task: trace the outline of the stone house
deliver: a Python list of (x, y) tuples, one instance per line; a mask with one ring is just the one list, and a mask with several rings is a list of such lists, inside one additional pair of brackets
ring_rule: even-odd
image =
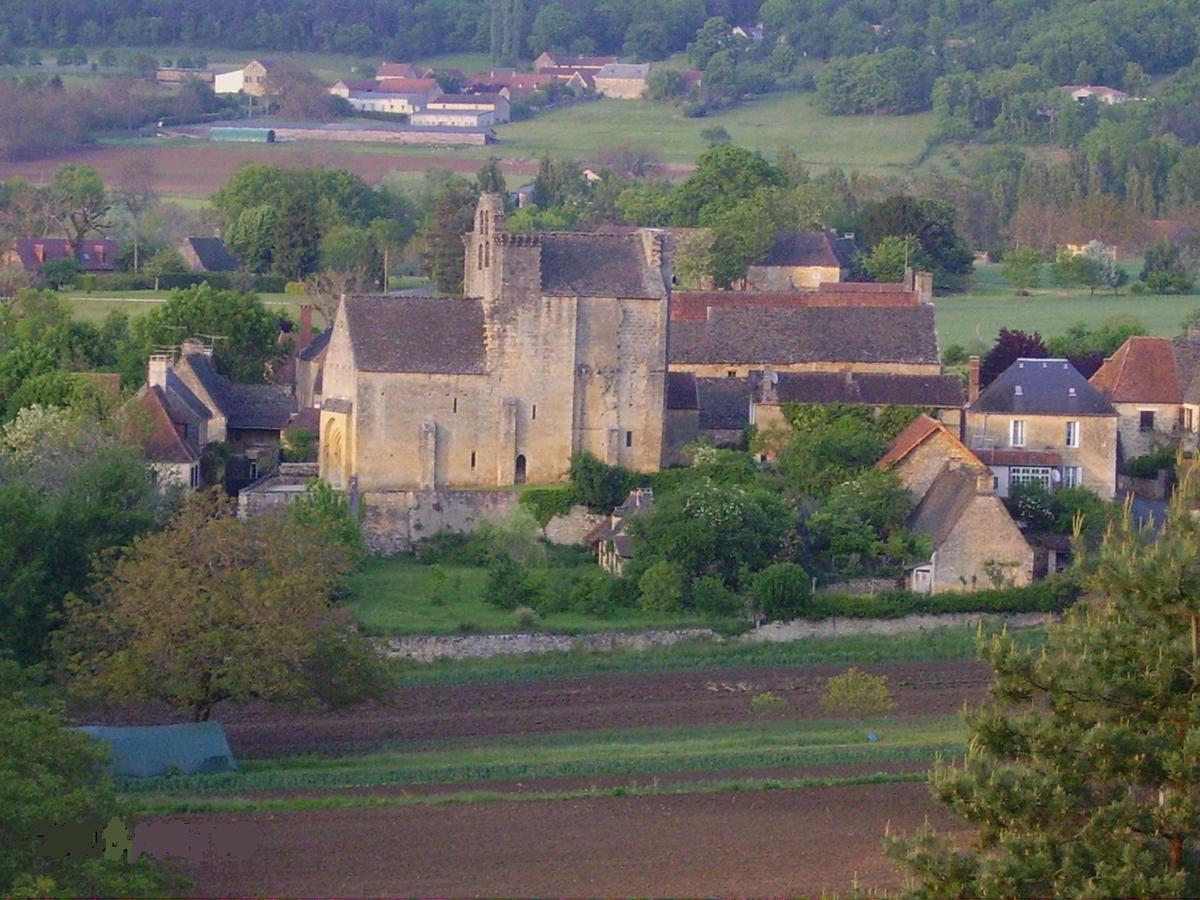
[(653, 507), (654, 499), (653, 491), (649, 489), (636, 489), (629, 494), (622, 504), (613, 510), (608, 522), (603, 523), (585, 537), (585, 543), (594, 548), (597, 555), (597, 565), (614, 576), (622, 576), (626, 566), (634, 557), (632, 541), (625, 529), (631, 519), (648, 511)]
[[(459, 114), (476, 113), (483, 118), (475, 124), (484, 125), (508, 123), (510, 119), (510, 104), (507, 98), (499, 94), (442, 94), (427, 101), (421, 115), (431, 118), (437, 114)], [(430, 121), (425, 124), (456, 124), (448, 121)], [(411, 120), (413, 124), (422, 124), (415, 119)]]
[[(146, 384), (137, 392), (132, 401), (136, 408), (130, 424), (131, 435), (140, 445), (160, 488), (180, 487), (195, 490), (201, 486), (200, 466), (204, 420), (202, 416), (189, 417), (186, 413), (173, 415), (169, 404), (167, 392), (161, 384)], [(189, 432), (189, 420), (196, 426)]]
[(268, 74), (273, 64), (270, 60), (252, 59), (243, 67), (229, 71), (215, 73), (213, 81), (215, 94), (235, 94), (241, 92), (254, 97), (266, 96)]
[(963, 380), (956, 375), (912, 375), (908, 374), (837, 372), (778, 372), (770, 367), (750, 373), (750, 422), (760, 430), (789, 427), (783, 411), (787, 403), (860, 405), (870, 407), (874, 416), (878, 416), (885, 408), (895, 406), (933, 410), (938, 420), (955, 433), (960, 433), (965, 394)]
[(649, 64), (624, 64), (613, 62), (602, 67), (594, 76), (595, 91), (605, 97), (621, 99), (641, 99), (645, 96), (649, 71)]
[(835, 283), (844, 281), (849, 277), (851, 265), (857, 251), (852, 236), (839, 237), (832, 233), (820, 231), (780, 231), (775, 234), (773, 243), (766, 257), (760, 262), (748, 267), (745, 280), (749, 289), (763, 291), (783, 291), (818, 288), (822, 283)]
[(1027, 585), (1033, 577), (1034, 552), (996, 493), (991, 470), (942, 423), (922, 414), (894, 439), (878, 467), (896, 473), (915, 505), (907, 524), (912, 532), (928, 537), (933, 548), (930, 558), (909, 570), (907, 588), (920, 593), (985, 589), (1005, 585)]
[(1193, 445), (1200, 421), (1200, 333), (1194, 329), (1188, 337), (1172, 340), (1167, 338), (1136, 336), (1129, 338), (1093, 375), (1090, 381), (1113, 405), (1117, 412), (1121, 460), (1127, 460), (1179, 442)]
[(177, 248), (189, 268), (195, 272), (229, 272), (241, 269), (241, 263), (229, 250), (220, 237), (189, 237), (184, 239)]
[[(161, 395), (168, 419), (184, 444), (198, 457), (210, 443), (228, 443), (229, 455), (225, 463), (225, 485), (232, 493), (278, 465), (281, 431), (288, 426), (295, 408), (290, 389), (274, 385), (234, 383), (213, 368), (211, 348), (194, 341), (185, 341), (177, 361), (167, 354), (152, 355), (148, 365), (147, 381), (137, 396), (144, 397), (146, 393)], [(148, 455), (166, 444), (146, 445)]]
[(1103, 85), (1064, 85), (1059, 89), (1070, 94), (1073, 100), (1079, 103), (1093, 97), (1100, 103), (1107, 105), (1116, 105), (1124, 103), (1131, 99), (1131, 95), (1126, 92)]
[(932, 304), (918, 304), (900, 307), (795, 307), (789, 308), (709, 307), (703, 320), (678, 320), (671, 322), (670, 365), (671, 371), (690, 371), (698, 377), (742, 378), (769, 365), (779, 372), (837, 372), (937, 375), (942, 374)]
[(358, 79), (345, 79), (337, 81), (329, 89), (330, 94), (344, 98), (355, 109), (360, 111), (407, 115), (411, 115), (424, 109), (427, 104), (441, 95), (442, 91), (435, 80), (430, 78), (387, 78), (378, 80)]
[(978, 457), (992, 469), (999, 496), (1008, 497), (1011, 486), (1035, 481), (1050, 489), (1083, 485), (1107, 500), (1115, 496), (1118, 443), (1118, 415), (1112, 404), (1065, 359), (1020, 359), (1016, 361), (966, 406), (966, 441)]
[(576, 72), (589, 74), (594, 76), (607, 66), (618, 63), (617, 57), (607, 56), (586, 56), (549, 51), (545, 51), (533, 61), (533, 67), (535, 72), (541, 73), (548, 69), (564, 69)]
[(20, 266), (26, 273), (35, 274), (41, 270), (42, 265), (48, 262), (73, 258), (78, 262), (85, 273), (106, 273), (115, 271), (115, 260), (121, 247), (118, 242), (104, 238), (85, 238), (76, 249), (65, 238), (35, 237), (20, 237), (14, 239), (9, 246), (0, 256), (0, 264), (8, 266)]
[(585, 449), (607, 462), (639, 471), (658, 470), (663, 454), (668, 291), (660, 236), (648, 231), (625, 235), (508, 232), (501, 198), (486, 193), (478, 202), (473, 231), (465, 235), (465, 297), (348, 297), (342, 303), (333, 326), (322, 376), (321, 476), (338, 488), (356, 486), (360, 491), (477, 488), (563, 480), (572, 453)]

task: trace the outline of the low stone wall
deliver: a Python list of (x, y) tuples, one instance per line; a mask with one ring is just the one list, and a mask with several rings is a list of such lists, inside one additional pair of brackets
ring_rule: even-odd
[(1056, 619), (1055, 614), (1038, 612), (1028, 613), (998, 614), (969, 612), (944, 614), (917, 614), (891, 619), (864, 619), (837, 617), (817, 621), (799, 620), (766, 624), (744, 635), (744, 640), (783, 643), (801, 639), (861, 635), (881, 635), (885, 636), (914, 633), (954, 627), (976, 627), (982, 622), (1002, 622), (1014, 628), (1035, 627)]
[(441, 658), (463, 659), (549, 652), (556, 651), (642, 649), (659, 646), (669, 646), (683, 641), (701, 639), (720, 640), (719, 636), (709, 628), (687, 628), (683, 629), (634, 632), (603, 632), (581, 635), (571, 635), (547, 633), (529, 633), (395, 637), (383, 640), (382, 645), (386, 656), (421, 661), (430, 661)]
[(380, 555), (410, 552), (415, 542), (442, 532), (467, 533), (481, 521), (503, 518), (517, 506), (518, 495), (511, 491), (474, 491), (432, 490), (428, 491), (381, 491), (365, 492), (361, 495), (362, 527), (365, 542), (370, 553)]
[(239, 491), (237, 515), (241, 518), (262, 515), (286, 507), (305, 494), (309, 482), (318, 476), (317, 463), (281, 463), (278, 471), (266, 475)]
[[(720, 643), (726, 640), (708, 627), (634, 632), (603, 632), (581, 635), (546, 633), (515, 633), (439, 636), (407, 636), (381, 639), (379, 643), (386, 656), (417, 661), (430, 661), (442, 658), (461, 659), (575, 650), (605, 650), (642, 649), (671, 645), (690, 640), (706, 640)], [(1013, 628), (1035, 627), (1055, 620), (1055, 614), (1046, 613), (990, 614), (982, 612), (936, 615), (914, 615), (893, 619), (868, 619), (834, 618), (816, 621), (799, 620), (766, 625), (733, 639), (744, 642), (789, 642), (802, 639), (858, 635), (897, 635), (957, 627), (976, 627), (982, 622), (1002, 622)]]
[(1117, 475), (1117, 487), (1118, 493), (1127, 493), (1131, 492), (1140, 497), (1152, 500), (1164, 500), (1169, 498), (1172, 484), (1171, 473), (1167, 470), (1160, 470), (1156, 478), (1135, 477), (1128, 475)]

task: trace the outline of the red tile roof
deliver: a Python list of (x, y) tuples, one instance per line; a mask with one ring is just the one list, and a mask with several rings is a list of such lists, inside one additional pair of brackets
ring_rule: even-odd
[(973, 463), (982, 468), (984, 464), (976, 452), (972, 451), (940, 422), (925, 414), (920, 414), (898, 435), (892, 440), (886, 453), (877, 463), (879, 469), (888, 469), (898, 464), (928, 439), (940, 433), (955, 445), (967, 464)]
[(86, 272), (110, 272), (114, 270), (114, 261), (120, 246), (116, 241), (100, 238), (83, 239), (78, 250), (73, 255), (69, 242), (62, 238), (35, 238), (22, 237), (14, 239), (10, 251), (15, 253), (26, 272), (38, 272), (44, 262), (75, 257)]
[(413, 78), (417, 77), (417, 72), (411, 64), (405, 63), (382, 63), (377, 70), (376, 75), (377, 78)]
[(1135, 336), (1129, 338), (1101, 367), (1090, 379), (1090, 383), (1102, 392), (1110, 402), (1182, 403), (1182, 386), (1178, 371), (1174, 344), (1169, 338)]
[(145, 387), (139, 394), (136, 399), (149, 418), (149, 433), (142, 437), (143, 452), (148, 460), (152, 462), (183, 463), (196, 463), (198, 458), (179, 433), (179, 429), (171, 420), (161, 387)]
[(972, 452), (984, 463), (989, 466), (1003, 466), (1058, 467), (1061, 463), (1061, 458), (1056, 452), (1018, 449), (977, 449)]

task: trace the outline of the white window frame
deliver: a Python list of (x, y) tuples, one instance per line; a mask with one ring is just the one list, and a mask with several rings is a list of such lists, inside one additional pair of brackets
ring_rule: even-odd
[(1026, 420), (1021, 420), (1015, 419), (1010, 421), (1009, 426), (1009, 430), (1010, 446), (1014, 448), (1022, 448), (1026, 446)]
[(1080, 421), (1068, 421), (1066, 424), (1066, 437), (1065, 446), (1068, 448), (1078, 448), (1080, 445)]
[(1063, 487), (1078, 487), (1082, 486), (1083, 476), (1083, 471), (1081, 466), (1065, 466), (1063, 469)]
[(1029, 466), (1014, 466), (1009, 468), (1009, 482), (1010, 488), (1019, 484), (1040, 483), (1049, 491), (1052, 486), (1052, 471), (1051, 467)]

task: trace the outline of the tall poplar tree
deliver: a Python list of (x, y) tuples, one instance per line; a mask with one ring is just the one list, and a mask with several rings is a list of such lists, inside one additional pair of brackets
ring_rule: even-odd
[(1049, 627), (1045, 650), (1022, 650), (1007, 633), (982, 641), (982, 653), (997, 673), (992, 702), (965, 715), (971, 734), (967, 755), (960, 764), (937, 766), (932, 775), (933, 794), (979, 832), (966, 849), (926, 826), (910, 839), (888, 837), (888, 850), (916, 879), (914, 896), (1199, 896), (1200, 880), (1200, 525), (1177, 497), (1159, 534), (1133, 527), (1129, 516), (1109, 531), (1099, 551), (1082, 566), (1091, 597), (1069, 612), (1064, 623)]

